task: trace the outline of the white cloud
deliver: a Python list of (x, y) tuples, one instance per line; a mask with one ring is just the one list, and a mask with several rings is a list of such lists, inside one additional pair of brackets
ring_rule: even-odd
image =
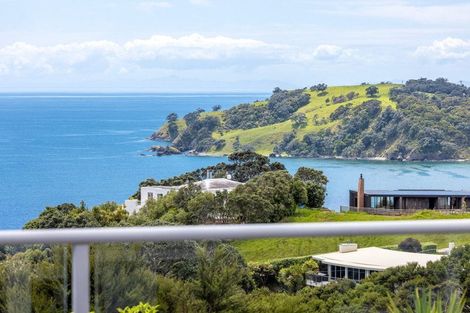
[(448, 38), (442, 40), (438, 40), (434, 41), (431, 45), (427, 46), (420, 46), (414, 51), (413, 55), (417, 57), (425, 57), (430, 59), (441, 60), (459, 60), (464, 59), (470, 57), (470, 40), (466, 40), (455, 38), (448, 37)]
[(151, 12), (156, 10), (159, 9), (165, 8), (169, 8), (173, 6), (172, 3), (165, 1), (142, 1), (137, 4), (137, 8), (142, 11), (147, 12)]
[(0, 49), (0, 75), (11, 74), (19, 75), (24, 74), (36, 74), (47, 73), (52, 74), (91, 73), (110, 72), (124, 75), (143, 69), (166, 69), (181, 70), (211, 68), (225, 68), (229, 66), (241, 68), (252, 68), (266, 65), (287, 64), (307, 64), (325, 61), (332, 61), (345, 62), (359, 59), (354, 50), (335, 45), (325, 44), (319, 45), (313, 51), (290, 46), (268, 43), (263, 41), (252, 39), (221, 36), (204, 36), (197, 33), (179, 37), (156, 35), (146, 39), (136, 39), (121, 43), (106, 40), (100, 41), (91, 41), (44, 46), (39, 46), (22, 42), (17, 42)]
[(208, 37), (197, 34), (192, 34), (186, 36), (176, 37), (156, 35), (146, 39), (136, 39), (120, 44), (110, 41), (91, 41), (76, 43), (61, 44), (50, 46), (38, 46), (22, 42), (17, 42), (0, 49), (0, 73), (12, 72), (19, 73), (26, 71), (59, 72), (68, 72), (95, 67), (99, 70), (114, 68), (119, 69), (136, 67), (154, 67), (179, 66), (183, 65), (188, 67), (207, 66), (207, 62), (236, 64), (243, 60), (249, 63), (249, 61), (278, 60), (287, 54), (288, 48), (278, 45), (274, 45), (258, 40), (220, 36)]
[(148, 39), (140, 40), (133, 40), (126, 43), (122, 47), (126, 58), (137, 60), (145, 60), (158, 58), (177, 59), (210, 60), (235, 57), (244, 54), (258, 55), (262, 54), (266, 55), (273, 51), (276, 47), (261, 41), (250, 39), (243, 39), (220, 36), (212, 37), (207, 37), (197, 34), (185, 36), (177, 38), (168, 36), (156, 35)]

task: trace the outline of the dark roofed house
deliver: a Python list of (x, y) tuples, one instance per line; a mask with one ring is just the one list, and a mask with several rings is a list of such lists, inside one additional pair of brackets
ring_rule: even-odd
[(421, 210), (425, 209), (436, 210), (461, 210), (466, 208), (470, 208), (470, 191), (455, 191), (440, 189), (408, 189), (386, 190), (370, 190), (364, 189), (364, 180), (361, 175), (359, 182), (357, 191), (349, 190), (349, 206), (354, 208), (367, 210), (368, 208), (375, 209), (406, 210)]

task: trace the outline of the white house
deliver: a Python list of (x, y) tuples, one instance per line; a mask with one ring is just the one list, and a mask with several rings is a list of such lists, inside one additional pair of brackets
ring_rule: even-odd
[(348, 279), (360, 281), (375, 272), (383, 271), (388, 268), (406, 265), (410, 263), (416, 263), (424, 267), (429, 262), (439, 261), (443, 255), (404, 252), (375, 247), (371, 247), (358, 249), (356, 244), (340, 244), (339, 251), (330, 253), (315, 255), (313, 257), (319, 264), (319, 272), (312, 275), (306, 274), (306, 284), (310, 286), (320, 286), (332, 281), (339, 279)]
[[(133, 213), (137, 212), (146, 204), (149, 199), (158, 199), (166, 195), (170, 192), (187, 186), (187, 184), (177, 186), (153, 186), (141, 187), (140, 192), (140, 200), (135, 199), (131, 200), (126, 200), (124, 206), (129, 213)], [(194, 185), (199, 186), (203, 192), (209, 192), (213, 193), (225, 191), (230, 192), (243, 183), (237, 182), (227, 178), (209, 178), (201, 181), (195, 182)]]

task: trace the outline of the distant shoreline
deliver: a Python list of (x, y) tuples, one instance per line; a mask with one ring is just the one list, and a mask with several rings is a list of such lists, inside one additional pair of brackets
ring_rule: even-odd
[[(275, 156), (271, 158), (280, 159), (300, 159), (323, 160), (334, 160), (357, 161), (377, 161), (381, 162), (385, 161), (411, 163), (426, 162), (457, 163), (461, 163), (470, 162), (470, 159), (456, 159), (434, 160), (394, 160), (388, 159), (384, 157), (363, 157), (365, 158), (357, 157), (349, 157), (335, 156), (317, 157), (295, 156), (287, 156)], [(191, 154), (181, 153), (186, 156), (193, 157), (226, 157), (228, 154), (222, 154), (202, 152), (203, 153)], [(269, 155), (262, 154), (269, 157)]]

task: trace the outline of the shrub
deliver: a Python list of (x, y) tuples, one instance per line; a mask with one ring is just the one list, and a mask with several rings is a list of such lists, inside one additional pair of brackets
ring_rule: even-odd
[(401, 242), (398, 246), (398, 247), (401, 251), (410, 252), (421, 252), (422, 250), (421, 244), (417, 239), (411, 238), (407, 238)]
[(117, 311), (120, 313), (157, 313), (158, 311), (158, 304), (157, 306), (153, 306), (147, 303), (144, 303), (140, 302), (139, 305), (138, 305), (131, 307), (127, 307), (123, 309), (118, 309)]
[(422, 252), (424, 253), (428, 253), (432, 254), (437, 252), (437, 244), (436, 244), (432, 242), (425, 242), (427, 243), (422, 243)]

